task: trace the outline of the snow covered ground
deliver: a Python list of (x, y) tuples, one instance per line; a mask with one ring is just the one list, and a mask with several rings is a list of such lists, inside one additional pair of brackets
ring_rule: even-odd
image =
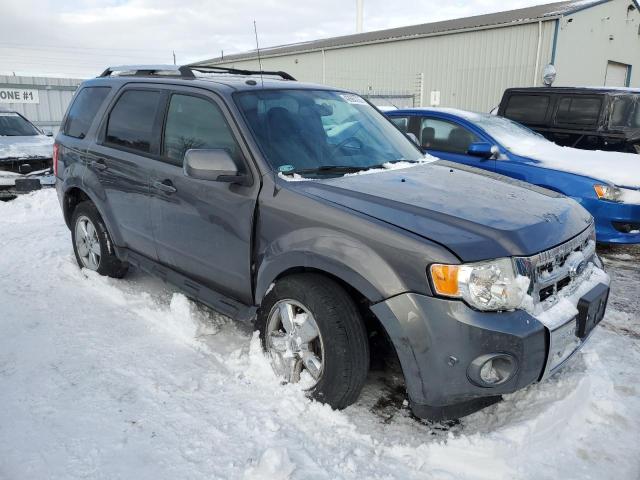
[(609, 249), (605, 252), (613, 283), (612, 307), (590, 342), (565, 370), (543, 383), (506, 397), (504, 401), (451, 425), (432, 424), (413, 419), (390, 383), (373, 374), (359, 403), (339, 413), (309, 400), (294, 386), (281, 386), (273, 376), (249, 327), (235, 324), (190, 301), (158, 281), (135, 271), (120, 282), (78, 270), (54, 191), (43, 190), (0, 205), (0, 480), (46, 479), (421, 479), (639, 479), (640, 471), (640, 249)]

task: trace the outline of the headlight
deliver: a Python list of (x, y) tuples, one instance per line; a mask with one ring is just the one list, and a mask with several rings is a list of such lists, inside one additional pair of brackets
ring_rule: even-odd
[(607, 185), (603, 185), (595, 184), (594, 189), (599, 199), (612, 201), (615, 202), (619, 202), (622, 195), (622, 191), (618, 187)]
[(506, 258), (492, 261), (455, 265), (434, 264), (430, 266), (430, 274), (435, 291), (438, 295), (462, 299), (475, 308), (482, 310), (511, 310), (521, 306), (528, 289), (529, 281), (526, 277), (517, 276), (511, 259)]

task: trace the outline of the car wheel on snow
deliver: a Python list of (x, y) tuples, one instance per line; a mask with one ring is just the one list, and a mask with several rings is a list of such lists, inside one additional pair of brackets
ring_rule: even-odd
[(369, 350), (367, 334), (361, 317), (353, 300), (339, 284), (328, 278), (318, 274), (305, 273), (290, 276), (278, 281), (265, 298), (258, 315), (258, 327), (264, 351), (269, 355), (275, 373), (288, 382), (295, 383), (304, 378), (303, 383), (312, 397), (337, 409), (345, 408), (356, 401), (365, 382), (369, 366)]
[(118, 278), (122, 277), (127, 273), (128, 265), (117, 258), (105, 225), (94, 204), (86, 201), (78, 204), (74, 211), (72, 218), (72, 240), (75, 256), (80, 267), (95, 271), (102, 275)]

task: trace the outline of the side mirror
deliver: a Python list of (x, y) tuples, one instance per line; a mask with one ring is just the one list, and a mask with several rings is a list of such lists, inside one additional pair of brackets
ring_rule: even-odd
[(240, 174), (236, 165), (227, 150), (223, 149), (189, 149), (185, 154), (183, 167), (185, 175), (192, 178), (230, 183), (236, 183), (245, 184), (247, 177)]
[(472, 156), (479, 157), (483, 159), (488, 159), (495, 156), (499, 153), (499, 149), (496, 145), (492, 145), (487, 142), (477, 142), (471, 144), (468, 149), (467, 154)]
[(409, 132), (405, 134), (412, 142), (419, 145), (419, 141), (415, 134)]
[(53, 137), (53, 132), (49, 130), (44, 130), (43, 133), (48, 137)]

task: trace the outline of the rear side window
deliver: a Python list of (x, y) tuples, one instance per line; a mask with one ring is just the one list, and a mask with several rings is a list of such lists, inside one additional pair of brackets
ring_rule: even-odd
[(549, 96), (539, 95), (510, 95), (504, 114), (507, 118), (525, 123), (540, 124), (544, 123), (550, 100)]
[(161, 99), (161, 93), (157, 91), (137, 90), (128, 90), (122, 94), (110, 113), (106, 133), (106, 142), (149, 154), (152, 150), (152, 145), (156, 144), (154, 129)]
[(598, 97), (581, 97), (576, 96), (572, 97), (564, 97), (559, 101), (556, 117), (556, 124), (595, 125), (598, 119), (602, 103), (602, 99)]
[(110, 87), (86, 87), (79, 91), (69, 111), (63, 132), (66, 135), (73, 137), (82, 139), (86, 136), (96, 114), (111, 89)]
[(229, 126), (226, 121), (222, 112), (218, 106), (211, 102), (202, 98), (174, 93), (171, 98), (166, 121), (163, 150), (164, 156), (169, 162), (179, 166), (183, 165), (184, 154), (190, 149), (223, 149), (227, 151), (240, 167), (242, 163), (240, 149)]

